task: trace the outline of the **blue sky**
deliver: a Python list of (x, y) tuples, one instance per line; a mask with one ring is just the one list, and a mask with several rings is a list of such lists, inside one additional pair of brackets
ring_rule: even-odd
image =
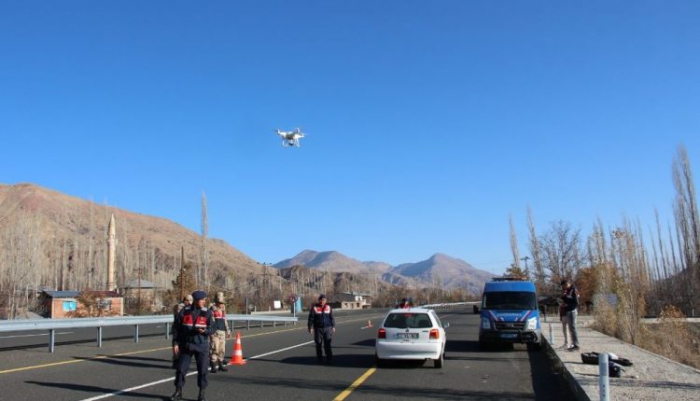
[[(521, 244), (521, 253), (526, 255), (526, 207), (530, 206), (541, 231), (554, 220), (565, 220), (588, 231), (597, 218), (614, 227), (625, 215), (652, 226), (654, 207), (668, 220), (674, 193), (670, 169), (678, 145), (684, 143), (695, 166), (700, 164), (700, 1), (539, 2), (535, 1), (271, 1), (249, 1), (65, 1), (3, 2), (0, 6), (0, 184), (30, 182), (79, 197), (169, 219), (199, 232), (201, 193), (208, 197), (210, 236), (223, 239), (260, 262), (275, 263), (305, 249), (336, 250), (358, 259), (399, 263), (420, 261), (439, 251), (465, 260), (482, 269), (501, 273), (510, 262), (508, 216), (512, 213)], [(273, 130), (300, 127), (308, 133), (300, 148), (283, 149)]]

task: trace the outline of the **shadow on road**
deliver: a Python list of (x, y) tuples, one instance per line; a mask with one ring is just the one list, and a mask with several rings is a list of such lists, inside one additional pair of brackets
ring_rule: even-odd
[(295, 365), (329, 365), (335, 367), (346, 368), (370, 367), (374, 365), (374, 359), (373, 355), (349, 354), (336, 354), (335, 353), (331, 364), (326, 363), (325, 359), (320, 362), (317, 359), (315, 355), (299, 357), (291, 357), (279, 360), (272, 359), (256, 358), (255, 361), (264, 361), (274, 363), (279, 363)]
[[(162, 359), (133, 357), (127, 356), (107, 356), (103, 357), (74, 357), (74, 359), (108, 364), (122, 366), (141, 367), (146, 368), (167, 369), (171, 369), (170, 361), (166, 361)], [(160, 362), (160, 364), (137, 362), (139, 360), (148, 360)]]
[(546, 346), (541, 350), (528, 350), (527, 353), (530, 361), (532, 377), (532, 385), (537, 401), (557, 401), (571, 399), (575, 398), (564, 375), (559, 368), (556, 367), (554, 361), (555, 355)]
[[(400, 399), (463, 400), (534, 400), (534, 395), (523, 392), (503, 391), (463, 391), (446, 388), (440, 389), (432, 389), (410, 384), (399, 386), (394, 386), (383, 384), (376, 385), (365, 383), (354, 390), (353, 399), (360, 399), (395, 398), (400, 395)], [(260, 386), (302, 389), (313, 391), (344, 391), (347, 387), (347, 382), (341, 381), (303, 380), (254, 376), (246, 378), (245, 385), (254, 388)]]
[[(57, 383), (33, 381), (25, 381), (29, 384), (34, 384), (47, 387), (58, 388), (78, 391), (82, 391), (92, 393), (96, 393), (97, 395), (115, 393), (121, 390), (119, 390), (101, 387), (67, 383)], [(137, 392), (129, 392), (118, 394), (122, 397), (147, 398), (163, 400), (163, 396)]]

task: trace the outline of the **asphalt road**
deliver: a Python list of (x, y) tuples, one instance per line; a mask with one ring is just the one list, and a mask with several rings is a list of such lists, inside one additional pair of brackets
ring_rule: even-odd
[[(228, 373), (209, 374), (208, 400), (248, 399), (263, 400), (541, 400), (565, 400), (573, 398), (560, 376), (553, 369), (545, 352), (527, 351), (524, 346), (479, 352), (477, 345), (478, 317), (468, 310), (440, 312), (442, 322), (449, 322), (446, 357), (443, 369), (435, 369), (431, 361), (395, 364), (379, 369), (374, 368), (374, 346), (375, 328), (363, 329), (369, 319), (377, 325), (384, 313), (337, 316), (337, 332), (333, 341), (335, 357), (333, 365), (319, 365), (316, 361), (312, 338), (306, 331), (305, 324), (259, 328), (241, 331), (243, 350), (247, 363), (242, 366), (231, 366)], [(44, 348), (4, 349), (0, 353), (0, 400), (86, 400), (109, 399), (131, 400), (167, 399), (173, 391), (173, 371), (170, 367), (170, 346), (162, 334), (143, 338), (136, 345), (131, 337), (105, 341), (101, 350), (92, 342), (76, 343), (57, 347), (53, 355)], [(196, 374), (188, 377), (184, 393), (186, 399), (195, 400), (197, 396)], [(232, 340), (227, 345), (227, 355), (231, 354)]]

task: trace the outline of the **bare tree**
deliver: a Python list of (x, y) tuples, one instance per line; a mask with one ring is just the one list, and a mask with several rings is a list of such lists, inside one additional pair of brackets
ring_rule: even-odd
[(539, 243), (541, 254), (540, 258), (543, 267), (547, 273), (547, 287), (544, 291), (555, 294), (558, 290), (559, 281), (565, 278), (569, 279), (573, 279), (578, 271), (583, 266), (583, 260), (581, 252), (581, 246), (580, 229), (573, 229), (570, 223), (559, 220), (551, 224), (549, 231), (539, 237)]
[(516, 231), (513, 223), (512, 214), (509, 214), (510, 241), (510, 245), (513, 258), (512, 266), (519, 267), (520, 263), (519, 249), (518, 247)]
[(700, 286), (700, 243), (700, 219), (690, 163), (685, 147), (681, 145), (678, 149), (678, 154), (673, 163), (673, 180), (676, 193), (676, 199), (674, 207), (674, 212), (678, 234), (678, 239), (684, 279), (683, 291), (685, 295), (685, 311), (693, 313), (697, 305), (697, 293)]
[(203, 191), (201, 199), (201, 241), (200, 250), (201, 258), (200, 269), (198, 277), (202, 287), (208, 288), (209, 254), (207, 244), (207, 239), (209, 230), (208, 227), (207, 199), (205, 194)]
[(542, 254), (541, 245), (538, 236), (536, 232), (533, 214), (531, 209), (528, 205), (527, 212), (528, 226), (529, 236), (530, 252), (532, 256), (534, 268), (534, 279), (538, 292), (544, 293), (546, 289), (546, 276)]

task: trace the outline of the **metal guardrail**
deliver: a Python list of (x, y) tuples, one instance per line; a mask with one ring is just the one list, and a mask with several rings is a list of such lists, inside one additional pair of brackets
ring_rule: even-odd
[[(134, 326), (134, 342), (139, 343), (139, 325), (165, 324), (165, 339), (169, 338), (173, 321), (173, 315), (154, 315), (152, 316), (116, 317), (86, 318), (46, 319), (17, 320), (0, 322), (0, 332), (34, 331), (43, 330), (49, 330), (49, 351), (53, 354), (55, 347), (55, 331), (59, 329), (92, 328), (97, 328), (97, 346), (102, 348), (102, 331), (103, 327), (124, 326)], [(230, 327), (234, 327), (234, 322), (246, 321), (246, 329), (250, 330), (250, 322), (260, 322), (261, 329), (265, 322), (272, 322), (273, 328), (278, 323), (290, 323), (295, 324), (299, 321), (297, 317), (270, 316), (252, 315), (229, 314), (225, 317), (229, 321)]]

